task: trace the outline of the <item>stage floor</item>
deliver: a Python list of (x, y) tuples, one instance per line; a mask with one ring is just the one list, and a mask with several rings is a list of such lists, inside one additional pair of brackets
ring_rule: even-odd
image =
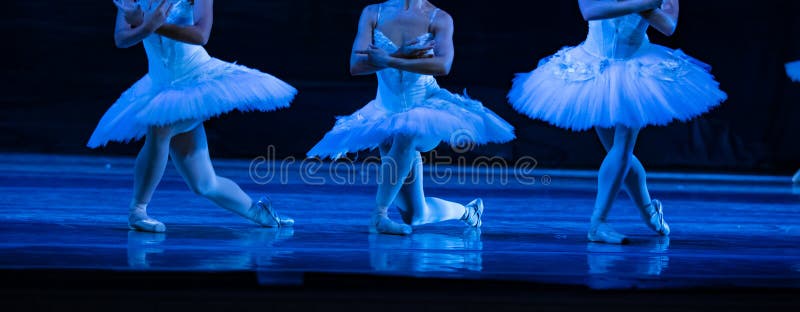
[(651, 235), (624, 194), (610, 217), (618, 231), (632, 235), (632, 245), (616, 246), (587, 243), (585, 236), (595, 190), (594, 172), (547, 170), (535, 170), (527, 175), (537, 181), (532, 186), (514, 179), (501, 184), (498, 170), (466, 170), (467, 181), (426, 182), (427, 195), (465, 202), (481, 196), (486, 204), (483, 228), (472, 231), (459, 222), (418, 227), (410, 237), (370, 235), (366, 226), (374, 198), (375, 184), (361, 179), (370, 171), (354, 171), (359, 178), (347, 183), (316, 185), (299, 173), (310, 171), (296, 163), (286, 167), (284, 180), (262, 185), (251, 178), (250, 160), (216, 160), (218, 173), (236, 180), (251, 195), (269, 194), (278, 210), (298, 220), (293, 228), (274, 229), (258, 228), (191, 193), (171, 166), (150, 205), (150, 214), (167, 223), (167, 234), (149, 234), (127, 230), (126, 211), (131, 192), (133, 158), (1, 154), (0, 167), (0, 270), (44, 269), (77, 270), (215, 272), (257, 272), (261, 285), (301, 285), (305, 273), (347, 274), (525, 282), (547, 284), (587, 286), (594, 289), (661, 289), (762, 287), (800, 289), (800, 197), (787, 177), (651, 173), (650, 186), (652, 194), (664, 202), (667, 219), (674, 231), (670, 239)]

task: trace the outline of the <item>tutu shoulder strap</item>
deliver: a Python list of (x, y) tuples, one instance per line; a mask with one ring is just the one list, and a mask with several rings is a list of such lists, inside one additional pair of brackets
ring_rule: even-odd
[(431, 27), (434, 22), (436, 17), (440, 10), (441, 9), (437, 8), (432, 11), (432, 12), (429, 19), (429, 24), (428, 29), (430, 33), (432, 27)]
[(383, 3), (379, 3), (378, 6), (377, 12), (376, 19), (375, 23), (374, 28), (376, 28), (379, 26), (381, 18)]

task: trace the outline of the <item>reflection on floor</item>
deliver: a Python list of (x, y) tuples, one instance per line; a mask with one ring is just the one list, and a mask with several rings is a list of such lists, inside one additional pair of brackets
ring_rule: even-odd
[(429, 177), (426, 193), (466, 203), (478, 195), (487, 202), (483, 229), (466, 229), (459, 221), (416, 228), (413, 236), (401, 237), (368, 234), (366, 225), (374, 194), (374, 183), (360, 179), (374, 174), (367, 170), (336, 169), (358, 175), (351, 181), (316, 183), (307, 177), (308, 169), (294, 163), (267, 185), (258, 184), (264, 176), (252, 176), (250, 161), (217, 161), (218, 173), (235, 179), (252, 195), (269, 194), (280, 211), (297, 219), (295, 228), (273, 229), (257, 228), (191, 193), (171, 168), (151, 204), (150, 213), (168, 224), (167, 234), (154, 234), (129, 231), (126, 226), (125, 206), (130, 195), (132, 158), (114, 158), (6, 154), (0, 156), (0, 262), (0, 270), (31, 268), (169, 271), (257, 271), (261, 284), (302, 284), (303, 274), (310, 272), (481, 280), (501, 280), (588, 286), (594, 288), (776, 287), (800, 288), (800, 217), (797, 195), (785, 177), (671, 174), (652, 174), (650, 186), (654, 195), (665, 202), (666, 216), (674, 231), (670, 238), (652, 236), (624, 196), (610, 218), (617, 229), (632, 236), (632, 245), (616, 246), (586, 243), (585, 234), (592, 203), (595, 183), (591, 172), (536, 170), (528, 174), (536, 184), (514, 179), (501, 184), (498, 170), (465, 170), (470, 179), (444, 181)]

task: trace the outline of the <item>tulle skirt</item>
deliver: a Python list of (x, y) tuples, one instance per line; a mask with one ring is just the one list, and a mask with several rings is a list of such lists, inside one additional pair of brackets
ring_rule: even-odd
[(665, 125), (675, 120), (687, 121), (708, 111), (727, 99), (727, 95), (719, 89), (719, 84), (710, 73), (710, 67), (678, 50), (672, 50), (662, 46), (647, 43), (630, 59), (619, 60), (602, 58), (591, 54), (581, 46), (565, 48), (554, 55), (541, 61), (537, 69), (530, 73), (518, 74), (514, 80), (512, 89), (507, 98), (516, 110), (534, 119), (542, 120), (562, 128), (579, 131), (595, 127), (612, 127), (618, 125), (640, 128), (650, 125)]
[(444, 89), (437, 89), (424, 101), (405, 111), (397, 112), (391, 110), (379, 100), (374, 100), (350, 116), (339, 117), (334, 127), (308, 153), (308, 157), (335, 158), (343, 157), (348, 153), (374, 149), (397, 135), (407, 135), (420, 141), (434, 143), (426, 149), (431, 149), (442, 142), (455, 146), (476, 145), (490, 143), (501, 143), (510, 141), (515, 138), (513, 127), (479, 102), (464, 96), (453, 94)]
[(800, 61), (794, 61), (796, 62), (787, 63), (786, 66), (786, 70), (788, 75), (792, 80), (796, 82), (800, 82)]
[(138, 139), (144, 136), (148, 127), (168, 125), (192, 120), (203, 121), (222, 114), (237, 110), (244, 112), (251, 111), (270, 111), (289, 106), (296, 93), (294, 88), (271, 75), (239, 65), (228, 63), (213, 58), (192, 70), (180, 78), (169, 81), (161, 81), (149, 74), (145, 76), (124, 93), (109, 109), (101, 119), (87, 145), (90, 149), (103, 146), (112, 141), (126, 142)]

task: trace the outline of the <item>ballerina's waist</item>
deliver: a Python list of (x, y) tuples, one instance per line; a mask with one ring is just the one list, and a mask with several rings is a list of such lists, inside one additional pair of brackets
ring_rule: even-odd
[(649, 44), (649, 41), (646, 37), (642, 39), (618, 40), (610, 42), (605, 42), (588, 39), (579, 46), (587, 53), (598, 58), (623, 61), (631, 58), (645, 46)]
[(194, 71), (210, 61), (211, 57), (202, 46), (183, 44), (176, 44), (171, 47), (163, 48), (155, 53), (148, 52), (149, 74), (157, 80), (170, 81), (176, 80)]
[(394, 111), (404, 111), (417, 106), (422, 103), (427, 99), (439, 88), (438, 84), (433, 76), (419, 75), (418, 79), (413, 80), (405, 79), (396, 80), (390, 79), (379, 79), (379, 83), (377, 95), (377, 100), (383, 104), (388, 109)]

